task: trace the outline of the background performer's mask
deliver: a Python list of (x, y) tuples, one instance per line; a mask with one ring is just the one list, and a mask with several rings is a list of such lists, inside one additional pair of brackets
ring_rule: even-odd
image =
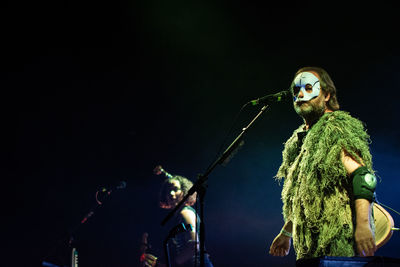
[[(318, 96), (320, 91), (320, 83), (318, 78), (313, 74), (309, 72), (302, 72), (295, 77), (294, 82), (293, 89), (294, 102), (307, 101), (308, 101)], [(303, 94), (303, 98), (299, 98), (298, 95), (299, 97), (300, 90)]]

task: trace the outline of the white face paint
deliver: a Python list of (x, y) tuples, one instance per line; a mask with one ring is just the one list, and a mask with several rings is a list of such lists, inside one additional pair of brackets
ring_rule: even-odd
[[(294, 102), (307, 101), (308, 101), (318, 96), (320, 92), (320, 82), (318, 78), (313, 74), (309, 72), (302, 72), (296, 76), (294, 80), (294, 84), (292, 90), (294, 98)], [(303, 97), (299, 99), (299, 95), (300, 91), (303, 93)]]

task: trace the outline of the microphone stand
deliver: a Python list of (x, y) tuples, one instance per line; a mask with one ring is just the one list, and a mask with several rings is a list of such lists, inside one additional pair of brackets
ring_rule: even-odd
[[(94, 215), (96, 210), (100, 208), (103, 204), (105, 199), (110, 197), (111, 193), (114, 192), (110, 189), (103, 188), (96, 191), (96, 205), (91, 208), (87, 214), (83, 217), (78, 225), (77, 225), (70, 231), (68, 241), (68, 246), (71, 251), (71, 267), (78, 267), (78, 251), (76, 247), (76, 240), (74, 236), (75, 236), (80, 227), (88, 221), (88, 219)], [(44, 260), (43, 259), (42, 264), (44, 266), (56, 266)], [(100, 200), (99, 197), (99, 193), (103, 193), (105, 195), (104, 199)], [(51, 254), (50, 252), (49, 254), (44, 257), (44, 259), (48, 258)], [(118, 187), (115, 189), (118, 189), (125, 188), (125, 184), (123, 187)], [(62, 239), (64, 240), (60, 240), (61, 242), (66, 239)]]
[(242, 131), (231, 144), (215, 162), (208, 168), (204, 174), (200, 174), (197, 180), (193, 185), (188, 192), (178, 204), (175, 208), (170, 211), (160, 224), (165, 225), (168, 220), (173, 216), (188, 198), (190, 196), (197, 191), (199, 197), (200, 205), (200, 234), (199, 232), (200, 240), (200, 267), (204, 267), (205, 245), (205, 237), (204, 214), (204, 200), (206, 192), (206, 183), (208, 176), (215, 168), (219, 164), (226, 164), (237, 150), (244, 143), (243, 136), (251, 126), (266, 110), (268, 106), (266, 105), (261, 108), (261, 109), (257, 115), (253, 119)]

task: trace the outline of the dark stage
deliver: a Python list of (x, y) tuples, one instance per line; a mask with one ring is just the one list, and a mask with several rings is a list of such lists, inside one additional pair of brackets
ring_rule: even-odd
[[(2, 156), (4, 167), (1, 176), (6, 185), (2, 189), (4, 266), (39, 266), (46, 261), (62, 266), (69, 264), (70, 250), (66, 242), (72, 231), (79, 251), (79, 266), (137, 266), (141, 234), (147, 231), (154, 254), (161, 254), (161, 242), (170, 228), (160, 224), (168, 213), (158, 207), (158, 190), (163, 177), (152, 174), (154, 167), (159, 164), (171, 173), (185, 176), (194, 181), (199, 173), (204, 173), (222, 149), (226, 148), (259, 111), (261, 106), (248, 106), (236, 117), (241, 107), (250, 100), (287, 89), (296, 70), (303, 66), (320, 66), (328, 71), (336, 85), (340, 107), (365, 122), (372, 141), (371, 145), (374, 167), (380, 179), (376, 190), (378, 201), (400, 211), (399, 189), (400, 143), (399, 111), (400, 73), (395, 7), (382, 3), (351, 8), (347, 6), (282, 2), (274, 6), (248, 1), (118, 1), (76, 1), (8, 2), (2, 10), (3, 40), (1, 80), (2, 84)], [(282, 186), (273, 179), (281, 162), (283, 143), (302, 122), (289, 102), (271, 105), (246, 133), (243, 146), (226, 166), (217, 166), (209, 176), (205, 205), (206, 244), (215, 266), (294, 266), (295, 260), (294, 250), (285, 258), (269, 256), (268, 248), (283, 224), (280, 194)], [(126, 188), (114, 191), (81, 227), (76, 228), (82, 219), (96, 204), (95, 193), (102, 187), (113, 187), (121, 181), (126, 181)], [(400, 235), (395, 231), (390, 241), (376, 252), (376, 256), (399, 257)], [(398, 228), (399, 215), (389, 210)]]

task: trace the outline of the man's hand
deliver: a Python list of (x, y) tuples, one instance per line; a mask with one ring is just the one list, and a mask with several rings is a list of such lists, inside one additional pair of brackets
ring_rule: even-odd
[(280, 256), (282, 257), (288, 255), (289, 253), (291, 242), (291, 238), (280, 233), (280, 234), (276, 236), (276, 237), (273, 241), (270, 247), (269, 253), (274, 256)]
[(377, 249), (375, 242), (375, 239), (372, 231), (369, 225), (367, 224), (356, 225), (355, 238), (355, 240), (358, 252), (361, 257), (370, 256), (374, 256), (374, 254)]

